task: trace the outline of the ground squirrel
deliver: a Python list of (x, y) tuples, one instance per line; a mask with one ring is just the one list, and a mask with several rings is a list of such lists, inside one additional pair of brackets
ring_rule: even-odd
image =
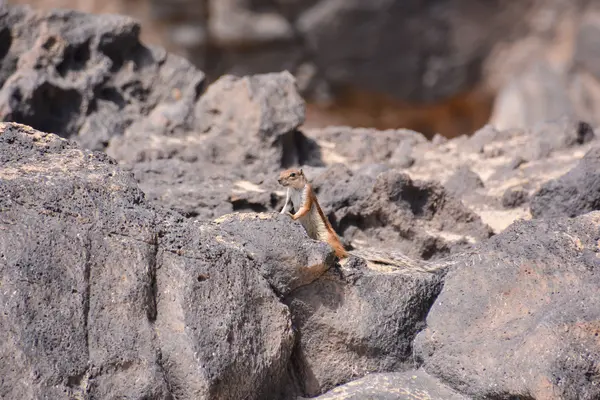
[[(289, 169), (281, 172), (278, 181), (283, 186), (287, 188), (285, 203), (280, 213), (290, 215), (293, 220), (299, 220), (310, 238), (328, 243), (333, 249), (339, 259), (347, 258), (349, 254), (362, 259), (368, 262), (386, 265), (398, 268), (416, 270), (424, 272), (432, 272), (454, 264), (454, 262), (444, 262), (433, 265), (425, 261), (412, 259), (399, 253), (391, 253), (371, 249), (347, 251), (343, 246), (338, 236), (332, 227), (328, 219), (323, 212), (311, 185), (301, 169)], [(295, 212), (293, 215), (289, 210), (290, 202)]]
[[(327, 218), (322, 211), (312, 187), (306, 178), (302, 170), (289, 169), (281, 172), (278, 182), (283, 186), (287, 188), (286, 200), (283, 208), (280, 213), (282, 214), (286, 213), (290, 215), (293, 220), (300, 220), (307, 233), (310, 238), (328, 243), (333, 249), (338, 258), (343, 258), (347, 257), (347, 253)], [(289, 213), (288, 208), (290, 201), (296, 214)]]

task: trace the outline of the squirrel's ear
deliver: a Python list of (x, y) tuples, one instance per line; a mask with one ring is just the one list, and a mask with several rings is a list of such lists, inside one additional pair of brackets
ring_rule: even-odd
[(301, 168), (299, 171), (300, 175), (303, 175), (303, 172)]

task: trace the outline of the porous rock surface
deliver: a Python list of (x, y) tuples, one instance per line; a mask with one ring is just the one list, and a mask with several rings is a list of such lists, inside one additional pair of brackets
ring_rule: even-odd
[(441, 288), (442, 279), (440, 274), (399, 271), (392, 269), (372, 270), (359, 263), (352, 263), (339, 270), (330, 270), (312, 283), (296, 290), (286, 299), (293, 316), (293, 324), (301, 332), (295, 347), (292, 360), (300, 377), (302, 393), (313, 397), (341, 382), (346, 382), (374, 371), (397, 371), (413, 367), (412, 342), (416, 333), (423, 328), (422, 322), (433, 300)]
[(473, 243), (488, 238), (492, 234), (491, 229), (483, 224), (480, 218), (447, 193), (441, 185), (430, 181), (413, 181), (408, 174), (395, 170), (371, 173), (353, 172), (341, 164), (336, 164), (325, 172), (316, 176), (313, 181), (315, 188), (325, 205), (325, 211), (336, 228), (346, 239), (358, 246), (381, 247), (398, 250), (413, 257), (428, 259), (434, 256), (446, 255), (452, 250), (463, 249)]
[[(400, 164), (413, 147), (428, 143), (422, 135), (411, 131), (377, 133), (365, 129), (359, 136), (335, 129), (313, 139), (299, 130), (305, 116), (305, 104), (298, 93), (295, 79), (287, 72), (239, 78), (226, 75), (213, 84), (199, 97), (204, 75), (184, 60), (144, 46), (137, 39), (139, 27), (132, 20), (115, 16), (109, 25), (101, 18), (65, 11), (46, 14), (17, 7), (6, 10), (5, 22), (31, 19), (34, 29), (9, 47), (8, 55), (18, 60), (17, 67), (7, 79), (1, 91), (24, 93), (21, 84), (36, 82), (57, 86), (79, 82), (74, 91), (104, 105), (99, 108), (79, 108), (66, 119), (59, 113), (53, 118), (59, 125), (47, 126), (48, 118), (34, 119), (13, 110), (26, 109), (38, 114), (45, 107), (63, 107), (53, 99), (39, 107), (35, 96), (22, 96), (18, 102), (0, 99), (0, 106), (7, 110), (3, 120), (15, 120), (77, 140), (82, 145), (93, 149), (106, 147), (107, 153), (132, 170), (148, 197), (186, 216), (201, 220), (209, 220), (234, 211), (271, 211), (282, 205), (283, 193), (275, 180), (279, 169), (294, 165), (325, 166), (352, 160), (383, 162), (390, 156)], [(413, 256), (429, 258), (467, 247), (472, 243), (489, 236), (489, 230), (477, 217), (447, 196), (442, 188), (430, 182), (413, 182), (407, 177), (399, 177), (371, 181), (372, 195), (361, 194), (361, 200), (341, 198), (333, 206), (325, 190), (322, 201), (336, 228), (354, 245), (394, 245), (398, 241), (402, 242), (402, 250)], [(332, 157), (319, 142), (329, 137), (339, 142), (346, 157)], [(69, 50), (38, 44), (49, 40), (68, 43), (72, 51), (82, 51), (90, 57), (83, 60), (69, 56)], [(92, 94), (105, 92), (107, 87), (122, 99), (117, 109)], [(116, 49), (131, 49), (113, 60), (103, 52), (105, 42), (111, 42)], [(337, 192), (341, 186), (354, 179), (350, 171), (339, 182), (325, 181), (323, 186)], [(94, 117), (103, 123), (97, 134), (87, 130), (90, 125), (84, 122)], [(144, 98), (126, 96), (130, 87), (144, 88)], [(24, 54), (18, 54), (28, 39), (33, 48)], [(34, 28), (47, 19), (51, 21), (43, 31)], [(50, 56), (54, 57), (54, 63), (41, 63), (39, 59)], [(103, 146), (87, 139), (103, 137)], [(88, 77), (104, 70), (97, 81)], [(364, 147), (375, 134), (381, 138)], [(54, 21), (59, 17), (67, 21), (61, 25)], [(64, 72), (65, 79), (57, 71), (57, 63)], [(320, 176), (308, 176), (318, 184)], [(405, 192), (400, 200), (394, 192)], [(152, 54), (164, 54), (159, 60)], [(24, 65), (22, 59), (34, 60)], [(369, 174), (375, 179), (377, 169)]]
[(110, 15), (101, 17), (65, 10), (56, 10), (49, 13), (24, 7), (0, 6), (0, 43), (2, 62), (0, 73), (0, 118), (5, 121), (16, 121), (69, 138), (75, 138), (88, 149), (104, 149), (113, 136), (122, 135), (132, 122), (145, 119), (162, 119), (169, 130), (175, 124), (185, 124), (186, 116), (203, 87), (204, 74), (182, 58), (168, 54), (164, 49), (143, 46), (139, 41), (140, 23), (124, 16)]
[[(459, 199), (469, 212), (473, 213), (495, 233), (499, 233), (516, 220), (531, 218), (529, 199), (547, 182), (563, 175), (576, 165), (587, 152), (598, 145), (598, 134), (588, 123), (564, 117), (526, 129), (498, 130), (488, 124), (470, 136), (463, 136), (448, 140), (428, 141), (418, 134), (407, 130), (387, 131), (368, 130), (360, 128), (336, 127), (304, 130), (305, 135), (319, 145), (319, 154), (326, 167), (337, 172), (328, 171), (323, 175), (330, 176), (328, 185), (344, 180), (346, 186), (343, 192), (335, 191), (333, 198), (346, 198), (352, 202), (357, 198), (350, 195), (355, 188), (368, 187), (370, 181), (355, 175), (376, 177), (382, 172), (394, 170), (406, 173), (413, 182), (432, 181), (441, 183), (446, 187), (437, 189), (446, 197)], [(508, 190), (521, 191), (521, 199), (510, 208), (503, 205), (503, 195)], [(453, 235), (437, 235), (447, 242), (468, 241), (464, 234), (455, 230)], [(397, 157), (399, 148), (408, 146), (411, 151), (401, 150), (414, 160), (408, 166), (402, 159)], [(444, 219), (449, 225), (466, 222), (458, 216), (465, 213), (462, 211)], [(471, 221), (472, 239), (480, 240), (483, 228), (475, 228)], [(340, 171), (351, 170), (355, 176), (349, 181)], [(310, 176), (319, 175), (325, 170), (318, 169)], [(435, 226), (426, 226), (429, 232), (436, 231)], [(466, 177), (462, 177), (466, 167), (470, 172)], [(331, 199), (323, 202), (328, 209)]]
[[(306, 162), (306, 149), (313, 147), (308, 139), (297, 129), (304, 119), (304, 103), (296, 91), (293, 77), (288, 72), (241, 78), (225, 76), (211, 86), (196, 104), (192, 117), (193, 127), (189, 129), (179, 129), (172, 134), (133, 125), (123, 136), (114, 139), (107, 150), (108, 154), (130, 166), (144, 189), (150, 197), (188, 216), (206, 220), (240, 209), (251, 209), (255, 211), (265, 211), (272, 208), (272, 203), (279, 200), (256, 184), (262, 175), (273, 179), (282, 167)], [(252, 193), (253, 199), (241, 198), (237, 193)]]
[(443, 289), (427, 315), (427, 328), (419, 334), (415, 342), (416, 353), (423, 359), (425, 371), (441, 379), (452, 387), (475, 398), (592, 399), (599, 398), (600, 335), (600, 293), (597, 289), (600, 284), (600, 212), (592, 212), (573, 219), (538, 220), (518, 222), (480, 246), (474, 255), (466, 257), (461, 264), (447, 274)]
[[(411, 362), (411, 339), (422, 326), (425, 313), (441, 285), (441, 275), (372, 270), (362, 264), (331, 272), (334, 254), (326, 244), (307, 239), (301, 227), (282, 215), (271, 213), (230, 214), (211, 222), (193, 221), (149, 203), (130, 173), (122, 171), (113, 160), (102, 153), (83, 150), (67, 140), (17, 124), (1, 124), (0, 129), (0, 307), (1, 359), (17, 361), (2, 364), (1, 397), (33, 399), (41, 396), (98, 398), (117, 397), (169, 399), (289, 398), (295, 394), (317, 394), (353, 378), (353, 360), (361, 361), (360, 373), (388, 371)], [(331, 284), (349, 299), (335, 305), (329, 301)], [(324, 331), (332, 332), (326, 338), (338, 344), (325, 352), (314, 347), (325, 342)], [(385, 297), (403, 291), (403, 298), (382, 307)], [(341, 307), (338, 319), (322, 313), (323, 309)], [(345, 367), (333, 376), (329, 363)], [(345, 313), (355, 313), (350, 322)], [(310, 362), (295, 363), (300, 357)]]
[[(276, 181), (278, 169), (302, 164), (319, 192), (322, 205), (346, 244), (354, 246), (397, 246), (413, 257), (434, 258), (469, 248), (473, 244), (503, 230), (518, 218), (531, 218), (528, 199), (547, 181), (565, 174), (596, 142), (595, 130), (589, 124), (567, 117), (525, 129), (498, 130), (488, 125), (469, 137), (464, 136), (447, 141), (430, 142), (417, 132), (406, 130), (379, 131), (372, 129), (337, 127), (304, 130), (305, 106), (292, 75), (285, 72), (244, 77), (223, 76), (202, 94), (203, 74), (184, 60), (139, 43), (137, 23), (122, 17), (99, 17), (64, 11), (46, 13), (18, 7), (3, 8), (4, 22), (11, 32), (23, 30), (25, 20), (34, 27), (23, 36), (12, 34), (3, 66), (8, 65), (6, 82), (1, 91), (13, 90), (12, 82), (31, 82), (18, 78), (23, 75), (34, 76), (33, 82), (80, 83), (78, 94), (90, 89), (81, 82), (94, 80), (59, 79), (56, 62), (70, 76), (90, 77), (105, 65), (113, 65), (98, 83), (100, 89), (110, 87), (122, 100), (120, 108), (78, 109), (67, 121), (84, 121), (104, 109), (108, 114), (97, 115), (104, 124), (91, 130), (103, 133), (87, 135), (85, 125), (62, 122), (55, 132), (91, 148), (98, 148), (85, 138), (101, 137), (108, 153), (133, 173), (148, 198), (190, 218), (206, 221), (234, 211), (269, 211), (281, 208), (285, 193)], [(36, 113), (64, 100), (39, 103), (27, 95), (17, 102), (0, 99), (0, 110), (26, 109)], [(73, 48), (90, 49), (90, 58), (84, 63), (61, 49), (46, 49), (42, 42), (50, 37)], [(44, 130), (50, 118), (33, 119), (10, 113), (3, 116)], [(120, 55), (115, 63), (102, 50), (105, 42), (118, 49), (132, 49)], [(126, 95), (132, 86), (151, 94), (142, 98)], [(522, 194), (513, 203), (502, 198), (508, 189)], [(472, 173), (469, 186), (459, 173), (466, 165)], [(55, 63), (40, 62), (52, 50)], [(162, 58), (145, 57), (142, 64), (138, 55), (163, 54)], [(109, 125), (118, 120), (122, 129)]]
[[(382, 373), (347, 387), (383, 398), (396, 391), (451, 398), (456, 390), (473, 397), (598, 398), (598, 347), (595, 309), (600, 232), (595, 197), (598, 139), (593, 125), (569, 116), (522, 129), (498, 129), (487, 125), (469, 137), (429, 141), (419, 133), (403, 129), (383, 131), (342, 127), (304, 129), (305, 108), (292, 75), (286, 72), (242, 77), (224, 76), (202, 93), (204, 75), (184, 60), (138, 43), (136, 23), (121, 17), (96, 17), (64, 11), (45, 13), (15, 8), (2, 9), (0, 39), (7, 41), (0, 101), (3, 119), (27, 123), (72, 139), (68, 141), (20, 124), (0, 125), (0, 297), (0, 359), (18, 360), (2, 364), (0, 397), (111, 398), (287, 398), (315, 396), (369, 373)], [(455, 262), (431, 273), (366, 264), (354, 258), (337, 266), (327, 245), (308, 239), (299, 224), (278, 213), (286, 194), (276, 182), (277, 171), (288, 166), (302, 166), (318, 194), (323, 209), (348, 247), (397, 249), (413, 257), (435, 260), (450, 254)], [(85, 91), (108, 86), (120, 100), (60, 114), (72, 104), (70, 94), (101, 104), (102, 95)], [(40, 87), (57, 87), (56, 98), (36, 97)], [(110, 49), (130, 49), (113, 60), (105, 44)], [(110, 157), (88, 149), (104, 149)]]
[(10, 4), (27, 4), (47, 10), (58, 7), (97, 13), (126, 14), (142, 20), (144, 42), (164, 45), (168, 49), (189, 59), (213, 81), (225, 74), (240, 76), (288, 70), (297, 78), (302, 94), (310, 99), (311, 121), (316, 126), (339, 124), (358, 126), (411, 127), (431, 137), (437, 132), (453, 137), (476, 130), (491, 117), (500, 129), (525, 128), (566, 114), (599, 125), (600, 83), (599, 52), (596, 39), (600, 30), (600, 3), (587, 0), (524, 1), (508, 3), (486, 3), (476, 0), (463, 0), (448, 2), (408, 2), (401, 0), (380, 0), (368, 2), (353, 0), (202, 0), (5, 0)]
[(18, 361), (3, 363), (1, 393), (6, 398), (36, 398), (42, 395), (63, 398), (70, 396), (156, 398), (202, 398), (259, 397), (282, 378), (293, 344), (290, 316), (254, 263), (244, 252), (217, 240), (216, 233), (183, 221), (180, 216), (162, 213), (148, 206), (130, 174), (120, 171), (115, 162), (102, 154), (80, 149), (60, 138), (18, 125), (2, 125), (0, 132), (0, 177), (1, 206), (0, 253), (2, 358)]

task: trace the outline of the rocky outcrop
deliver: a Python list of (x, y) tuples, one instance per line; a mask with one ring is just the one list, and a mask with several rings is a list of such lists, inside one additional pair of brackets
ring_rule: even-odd
[[(275, 171), (283, 166), (303, 162), (295, 143), (303, 138), (297, 130), (304, 120), (304, 102), (297, 92), (293, 77), (287, 73), (279, 73), (240, 78), (226, 75), (210, 86), (194, 107), (192, 115), (178, 115), (177, 132), (172, 132), (153, 118), (143, 119), (126, 131), (123, 137), (115, 140), (107, 153), (129, 163), (169, 157), (169, 153), (175, 153), (185, 145), (189, 161), (194, 161), (193, 156), (205, 163), (234, 167), (248, 171)], [(188, 128), (182, 123), (191, 118)]]
[[(105, 154), (81, 149), (65, 139), (18, 124), (0, 124), (0, 333), (4, 339), (0, 351), (1, 358), (16, 360), (2, 367), (1, 397), (36, 398), (43, 395), (56, 398), (91, 397), (182, 398), (288, 398), (294, 394), (318, 394), (363, 373), (388, 371), (411, 363), (411, 340), (422, 326), (426, 311), (441, 287), (441, 275), (397, 270), (374, 270), (354, 260), (343, 267), (334, 266), (333, 252), (326, 244), (308, 239), (301, 227), (282, 215), (271, 213), (230, 214), (211, 222), (193, 221), (148, 203), (131, 174), (123, 171)], [(392, 303), (381, 305), (402, 290), (404, 295)], [(331, 299), (331, 289), (339, 293), (338, 299)], [(347, 312), (355, 315), (349, 322)]]
[[(383, 131), (342, 127), (305, 129), (305, 105), (298, 92), (298, 81), (288, 72), (239, 77), (225, 75), (202, 92), (204, 75), (185, 61), (139, 43), (136, 24), (123, 17), (94, 17), (62, 11), (47, 14), (17, 7), (0, 13), (0, 39), (5, 45), (0, 106), (4, 118), (37, 125), (0, 124), (0, 343), (0, 358), (12, 361), (0, 365), (0, 397), (207, 399), (288, 399), (300, 396), (397, 398), (425, 392), (430, 398), (597, 398), (599, 360), (597, 316), (598, 225), (597, 201), (598, 141), (593, 126), (575, 117), (549, 120), (526, 129), (502, 129), (487, 125), (469, 137), (427, 140), (422, 134), (404, 129)], [(366, 251), (373, 248), (430, 260), (430, 272), (349, 258), (336, 262), (328, 245), (310, 240), (300, 225), (279, 212), (286, 192), (275, 182), (278, 170), (301, 165), (313, 184), (324, 211), (348, 247)], [(237, 43), (230, 27), (220, 26), (223, 43)], [(288, 16), (307, 11), (299, 4), (287, 2)], [(54, 129), (68, 140), (35, 129)], [(248, 26), (248, 41), (261, 33)], [(107, 88), (119, 101), (102, 98)]]
[(600, 210), (600, 147), (595, 147), (587, 153), (575, 167), (560, 178), (546, 182), (531, 200), (531, 212), (534, 218), (553, 218), (562, 216), (573, 217), (587, 213), (591, 211)]
[(462, 265), (450, 271), (446, 277), (444, 287), (427, 316), (427, 327), (416, 339), (415, 348), (427, 372), (441, 379), (452, 387), (475, 398), (593, 399), (600, 396), (598, 371), (600, 367), (599, 319), (600, 297), (597, 288), (600, 283), (600, 247), (598, 241), (600, 213), (594, 212), (573, 219), (539, 220), (516, 223), (481, 246), (472, 257), (466, 257)]
[(445, 191), (441, 185), (432, 182), (414, 181), (406, 174), (392, 170), (371, 174), (354, 173), (338, 164), (313, 179), (313, 183), (326, 207), (325, 211), (336, 228), (348, 240), (358, 245), (373, 247), (385, 247), (398, 250), (410, 256), (427, 259), (445, 254), (489, 237), (492, 233), (489, 227), (485, 226), (478, 217)]
[[(0, 287), (3, 343), (1, 356), (21, 361), (4, 365), (2, 396), (31, 398), (50, 393), (59, 398), (87, 395), (91, 397), (129, 396), (163, 398), (233, 398), (287, 398), (292, 394), (317, 395), (364, 374), (412, 369), (422, 361), (427, 372), (440, 378), (443, 384), (424, 376), (410, 386), (450, 396), (451, 388), (473, 395), (500, 394), (541, 397), (554, 392), (565, 398), (594, 398), (593, 371), (598, 358), (594, 351), (594, 272), (597, 266), (598, 214), (588, 214), (573, 220), (521, 222), (472, 250), (474, 256), (458, 255), (458, 265), (445, 276), (406, 270), (372, 269), (353, 260), (332, 269), (331, 251), (323, 244), (307, 239), (298, 225), (278, 214), (234, 214), (209, 223), (196, 222), (149, 204), (131, 176), (101, 153), (82, 150), (63, 139), (19, 125), (4, 124), (0, 134), (0, 183), (2, 215), (0, 222)], [(533, 372), (529, 386), (522, 386), (518, 366)], [(370, 169), (384, 183), (397, 174)], [(495, 360), (502, 360), (506, 378), (498, 381)], [(353, 386), (357, 390), (375, 390), (368, 379)], [(392, 386), (409, 386), (406, 376), (392, 378)], [(377, 383), (377, 391), (390, 391), (389, 379)], [(480, 344), (482, 329), (490, 329), (484, 344)], [(588, 348), (588, 358), (570, 357)], [(493, 301), (500, 295), (515, 307)], [(519, 325), (511, 315), (519, 312)], [(543, 352), (548, 348), (565, 350)]]
[(166, 53), (164, 49), (143, 46), (139, 41), (140, 23), (126, 17), (114, 15), (101, 17), (70, 11), (55, 11), (48, 13), (23, 7), (0, 7), (0, 44), (3, 59), (0, 77), (0, 118), (4, 121), (14, 121), (30, 125), (44, 131), (56, 133), (68, 138), (73, 138), (89, 149), (105, 149), (112, 137), (122, 135), (133, 122), (147, 119), (164, 127), (165, 134), (176, 128), (187, 126), (187, 120), (193, 113), (193, 105), (203, 87), (204, 75), (184, 59)]
[[(21, 361), (3, 365), (2, 397), (36, 398), (41, 395), (62, 398), (73, 396), (93, 397), (207, 398), (258, 397), (271, 391), (283, 377), (294, 344), (289, 310), (279, 300), (253, 260), (243, 251), (219, 238), (219, 231), (184, 222), (180, 216), (165, 213), (148, 206), (130, 174), (122, 172), (111, 159), (102, 154), (81, 150), (63, 139), (18, 125), (2, 125), (0, 132), (0, 182), (2, 217), (0, 224), (0, 292), (2, 306), (0, 328), (3, 337), (2, 358)], [(321, 254), (320, 263), (326, 263), (328, 252), (314, 252), (306, 245), (306, 253)]]
[[(324, 179), (324, 193), (320, 197), (332, 220), (339, 221), (334, 212), (355, 203), (365, 195), (364, 188), (370, 186), (382, 172), (401, 171), (410, 177), (413, 186), (427, 185), (431, 201), (442, 196), (448, 200), (445, 206), (437, 202), (434, 209), (446, 208), (448, 212), (441, 219), (449, 222), (447, 235), (432, 219), (417, 217), (417, 224), (406, 216), (398, 220), (411, 221), (405, 230), (418, 231), (419, 222), (425, 231), (434, 233), (437, 243), (434, 253), (447, 251), (449, 243), (478, 242), (485, 236), (482, 226), (487, 225), (497, 234), (516, 220), (531, 218), (529, 199), (547, 182), (562, 176), (575, 166), (584, 155), (598, 144), (597, 133), (587, 123), (569, 118), (563, 118), (528, 129), (497, 130), (488, 124), (469, 137), (465, 136), (448, 140), (427, 141), (419, 134), (408, 131), (380, 131), (337, 127), (304, 130), (305, 135), (319, 145), (320, 158), (324, 164), (330, 166), (327, 172), (315, 171), (312, 175), (317, 185)], [(354, 238), (357, 223), (351, 222), (352, 229), (343, 235)], [(423, 246), (428, 235), (419, 235), (418, 246)], [(482, 221), (464, 223), (471, 218), (471, 211)], [(411, 208), (417, 207), (417, 197), (410, 196)], [(426, 183), (431, 180), (443, 183), (444, 188)], [(593, 181), (591, 170), (586, 176)], [(462, 205), (458, 205), (453, 199), (459, 199)], [(384, 205), (386, 210), (393, 209), (388, 205)], [(431, 190), (439, 194), (433, 196)], [(367, 212), (361, 207), (361, 213)]]
[(239, 76), (287, 70), (296, 75), (302, 94), (311, 102), (309, 121), (314, 127), (338, 124), (381, 128), (410, 127), (431, 137), (438, 132), (453, 137), (476, 130), (491, 119), (501, 130), (513, 127), (526, 128), (533, 124), (560, 117), (566, 112), (575, 118), (598, 124), (598, 78), (596, 37), (598, 8), (594, 1), (524, 1), (512, 4), (486, 4), (470, 0), (442, 3), (387, 1), (372, 2), (329, 0), (292, 1), (204, 0), (89, 0), (85, 2), (70, 0), (8, 0), (8, 3), (32, 5), (37, 8), (77, 8), (81, 11), (129, 15), (142, 21), (144, 42), (158, 44), (189, 59), (213, 81), (226, 74)]
[[(158, 255), (155, 288), (157, 305), (154, 326), (157, 351), (161, 353), (165, 378), (169, 383), (173, 397), (186, 399), (201, 398), (262, 398), (285, 390), (286, 370), (294, 343), (294, 336), (289, 310), (279, 301), (272, 284), (262, 272), (260, 260), (265, 252), (273, 257), (265, 247), (253, 260), (252, 253), (241, 250), (238, 243), (219, 230), (167, 221), (169, 228), (159, 232)], [(326, 253), (322, 251), (318, 264), (326, 264)], [(310, 254), (316, 253), (306, 246), (305, 250)]]
[(293, 316), (293, 323), (299, 333), (292, 359), (302, 394), (314, 396), (337, 385), (376, 371), (394, 371), (403, 370), (414, 365), (412, 343), (414, 337), (423, 327), (422, 322), (433, 300), (441, 288), (441, 274), (400, 271), (390, 269), (372, 270), (359, 263), (351, 262), (339, 270), (331, 270), (312, 283), (296, 290), (286, 299)]
[[(284, 297), (295, 291), (315, 281), (325, 273), (334, 263), (333, 254), (326, 244), (307, 241), (303, 228), (297, 224), (290, 226), (288, 217), (280, 214), (274, 214), (275, 218), (268, 214), (243, 213), (227, 214), (212, 223), (218, 226), (220, 234), (218, 240), (236, 244), (243, 248), (258, 265), (261, 273), (269, 282), (273, 290), (280, 296)], [(284, 247), (275, 241), (273, 237), (284, 237), (287, 243)], [(285, 263), (280, 262), (285, 259)]]
[(463, 196), (476, 191), (484, 186), (480, 177), (466, 166), (463, 166), (458, 168), (454, 174), (447, 179), (444, 186), (447, 191), (454, 196), (459, 198)]
[[(0, 93), (21, 93), (29, 83), (71, 87), (96, 108), (78, 107), (65, 118), (63, 112), (74, 104), (58, 91), (53, 101), (38, 103), (35, 96), (23, 96), (19, 102), (0, 96), (0, 110), (13, 110), (3, 116), (42, 129), (48, 128), (89, 148), (102, 148), (132, 172), (148, 198), (188, 217), (205, 221), (236, 211), (267, 211), (281, 208), (284, 193), (274, 180), (279, 169), (294, 165), (310, 166), (309, 177), (318, 185), (323, 182), (321, 203), (348, 244), (358, 247), (366, 245), (392, 245), (399, 239), (403, 250), (414, 256), (433, 258), (462, 249), (488, 236), (486, 224), (497, 234), (517, 219), (530, 217), (529, 199), (545, 183), (566, 173), (594, 144), (596, 135), (590, 125), (574, 118), (563, 118), (526, 129), (499, 130), (487, 125), (472, 136), (430, 143), (419, 133), (408, 130), (353, 129), (345, 127), (303, 129), (306, 107), (297, 89), (298, 83), (289, 72), (242, 77), (224, 76), (202, 93), (204, 75), (184, 60), (138, 43), (138, 25), (125, 17), (98, 17), (70, 12), (45, 13), (21, 8), (9, 8), (4, 11), (5, 36), (7, 52), (3, 65), (7, 80)], [(419, 215), (419, 199), (410, 197), (404, 204), (381, 198), (385, 191), (367, 196), (363, 189), (373, 186), (380, 172), (388, 170), (402, 171), (410, 177), (403, 190), (420, 194), (436, 202), (430, 214)], [(119, 107), (101, 97), (107, 88), (115, 92)], [(352, 212), (349, 202), (375, 206), (366, 216), (366, 206)], [(43, 45), (49, 37), (64, 45), (47, 48)], [(79, 48), (85, 62), (69, 55)], [(130, 51), (112, 54), (109, 46)], [(52, 118), (28, 118), (43, 112)], [(437, 186), (430, 181), (440, 181), (446, 189)], [(460, 174), (467, 166), (472, 174)], [(58, 105), (59, 111), (47, 111)], [(26, 31), (25, 22), (33, 27)], [(58, 67), (68, 75), (61, 76)], [(130, 93), (145, 93), (142, 97)]]
[[(130, 166), (140, 182), (140, 186), (150, 197), (186, 215), (202, 219), (212, 219), (229, 212), (245, 209), (256, 211), (265, 211), (273, 206), (274, 195), (260, 186), (261, 179), (270, 178), (275, 183), (275, 176), (281, 168), (310, 161), (309, 156), (318, 161), (318, 154), (312, 155), (308, 151), (316, 146), (297, 129), (304, 120), (304, 103), (296, 91), (294, 78), (288, 72), (240, 78), (225, 76), (211, 86), (194, 107), (190, 129), (181, 127), (171, 134), (157, 128), (161, 124), (153, 124), (151, 120), (133, 124), (122, 137), (115, 138), (108, 147), (107, 153)], [(253, 198), (242, 198), (238, 193), (251, 193)], [(174, 186), (172, 182), (181, 182)]]

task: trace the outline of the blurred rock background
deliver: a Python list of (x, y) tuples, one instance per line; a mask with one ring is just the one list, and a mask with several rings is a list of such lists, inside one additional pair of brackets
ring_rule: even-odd
[(340, 125), (414, 129), (431, 138), (436, 132), (448, 137), (472, 133), (489, 121), (499, 129), (531, 126), (543, 121), (567, 115), (598, 126), (600, 101), (600, 3), (588, 0), (526, 0), (515, 2), (464, 0), (451, 1), (341, 0), (8, 0), (9, 4), (26, 3), (41, 9), (60, 7), (95, 13), (116, 13), (129, 15), (141, 21), (143, 42), (159, 45), (187, 58), (206, 73), (209, 83), (224, 74), (243, 75), (288, 70), (296, 76), (300, 91), (308, 103), (306, 127)]

